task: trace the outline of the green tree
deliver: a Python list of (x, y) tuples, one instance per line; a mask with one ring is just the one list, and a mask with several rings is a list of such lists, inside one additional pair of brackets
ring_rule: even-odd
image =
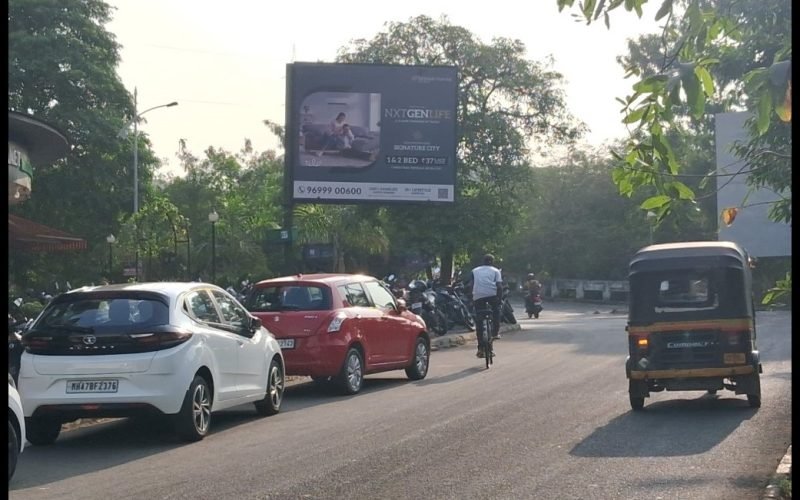
[[(635, 65), (629, 66), (629, 74), (640, 78), (633, 86), (633, 94), (621, 99), (624, 115), (623, 122), (637, 127), (623, 152), (614, 154), (620, 165), (614, 172), (614, 179), (623, 195), (630, 196), (634, 191), (654, 189), (655, 193), (641, 204), (642, 210), (655, 210), (661, 220), (675, 213), (675, 206), (695, 202), (695, 192), (677, 177), (683, 168), (665, 135), (680, 121), (675, 112), (685, 108), (692, 120), (702, 120), (707, 102), (719, 98), (724, 105), (737, 105), (752, 111), (753, 117), (748, 120), (749, 140), (736, 149), (749, 171), (748, 182), (754, 187), (767, 187), (782, 197), (771, 209), (770, 216), (775, 221), (791, 222), (791, 71), (791, 2), (787, 0), (662, 0), (655, 20), (664, 19), (660, 64), (651, 64), (652, 74)], [(602, 17), (609, 27), (610, 12), (621, 7), (642, 17), (642, 6), (647, 0), (587, 0), (578, 4), (582, 15), (588, 24)], [(560, 10), (574, 5), (574, 0), (556, 0)], [(776, 288), (790, 292), (791, 275)], [(735, 207), (720, 207), (731, 222)], [(744, 199), (740, 208), (747, 208)]]
[(385, 29), (369, 40), (356, 40), (339, 50), (337, 62), (424, 65), (451, 65), (458, 68), (459, 81), (457, 118), (459, 125), (458, 150), (458, 193), (453, 206), (397, 206), (386, 209), (393, 236), (392, 249), (417, 248), (442, 257), (443, 273), (448, 276), (454, 255), (470, 252), (480, 253), (500, 246), (519, 214), (520, 201), (526, 190), (529, 152), (546, 150), (554, 144), (570, 144), (585, 130), (567, 110), (562, 87), (564, 77), (550, 68), (552, 61), (537, 62), (526, 59), (524, 44), (518, 40), (498, 37), (486, 44), (464, 28), (450, 24), (446, 17), (436, 20), (426, 16), (418, 16), (406, 22), (388, 23)]
[(118, 255), (127, 257), (130, 262), (134, 262), (137, 251), (144, 273), (138, 277), (141, 281), (185, 280), (185, 269), (181, 269), (178, 263), (178, 242), (185, 238), (186, 222), (176, 206), (162, 193), (155, 192), (151, 194), (136, 214), (120, 216), (120, 236), (117, 243)]
[[(629, 67), (629, 74), (641, 77), (633, 86), (634, 93), (621, 100), (625, 115), (622, 122), (633, 125), (644, 134), (628, 141), (625, 154), (616, 157), (623, 164), (615, 173), (615, 179), (624, 195), (644, 186), (654, 186), (658, 193), (644, 201), (642, 209), (656, 209), (662, 219), (681, 201), (693, 202), (693, 191), (675, 178), (682, 168), (664, 134), (676, 123), (676, 108), (685, 107), (693, 120), (701, 119), (706, 111), (706, 103), (716, 95), (724, 97), (726, 104), (744, 105), (756, 115), (750, 122), (750, 145), (754, 155), (772, 156), (773, 151), (759, 147), (770, 128), (781, 137), (771, 145), (791, 146), (789, 134), (776, 125), (791, 120), (791, 86), (790, 81), (791, 41), (790, 1), (786, 0), (753, 1), (725, 0), (663, 0), (655, 19), (665, 19), (662, 36), (661, 63), (653, 75), (634, 65)], [(580, 4), (582, 14), (589, 23), (603, 16), (608, 26), (609, 12), (622, 6), (641, 17), (644, 0), (613, 0), (609, 2), (586, 1)], [(787, 192), (791, 178), (790, 162), (782, 161), (783, 175), (761, 175), (761, 166), (750, 161), (751, 181), (764, 183), (780, 193)], [(789, 193), (773, 215), (782, 214), (790, 219), (791, 197)], [(560, 9), (574, 4), (574, 0), (557, 0)]]
[[(93, 281), (105, 266), (105, 236), (115, 231), (119, 214), (132, 210), (133, 177), (131, 172), (132, 142), (117, 139), (117, 132), (133, 115), (132, 99), (115, 72), (119, 59), (119, 45), (105, 27), (111, 17), (112, 8), (101, 0), (10, 0), (8, 6), (9, 49), (8, 82), (9, 109), (31, 114), (64, 130), (73, 146), (68, 156), (54, 165), (37, 168), (34, 174), (32, 199), (11, 210), (21, 215), (74, 233), (86, 239), (93, 248), (88, 253), (70, 254), (44, 262), (42, 257), (17, 254), (11, 258), (17, 262), (15, 268), (48, 267), (43, 273), (79, 281)], [(148, 186), (156, 160), (150, 151), (146, 137), (140, 137), (140, 178), (143, 186)]]
[(294, 219), (299, 230), (299, 241), (306, 243), (330, 243), (333, 248), (333, 271), (342, 273), (353, 270), (353, 266), (361, 267), (360, 263), (351, 260), (349, 270), (346, 256), (360, 253), (362, 258), (372, 254), (381, 254), (387, 251), (389, 242), (384, 230), (385, 220), (381, 220), (380, 215), (381, 210), (370, 207), (359, 206), (304, 204), (294, 208)]
[(236, 154), (212, 147), (205, 149), (205, 158), (197, 158), (188, 149), (183, 140), (179, 154), (186, 176), (166, 179), (164, 191), (191, 225), (190, 231), (193, 275), (202, 274), (209, 278), (211, 263), (211, 227), (207, 217), (214, 210), (220, 215), (216, 227), (217, 282), (221, 284), (236, 284), (242, 279), (262, 279), (283, 268), (283, 257), (280, 249), (267, 247), (265, 243), (265, 230), (279, 227), (282, 216), (281, 205), (283, 166), (272, 150), (260, 153), (254, 151), (249, 140), (245, 140), (243, 148)]
[[(637, 200), (616, 196), (616, 187), (608, 174), (613, 162), (599, 152), (573, 150), (567, 158), (551, 166), (532, 169), (534, 193), (524, 201), (523, 215), (516, 227), (505, 254), (504, 272), (511, 276), (534, 272), (538, 274), (546, 273), (552, 276), (594, 279), (624, 279), (627, 274), (627, 264), (635, 251), (649, 243), (650, 227), (647, 220), (639, 210)], [(655, 234), (655, 241), (665, 237), (662, 233), (665, 227)]]

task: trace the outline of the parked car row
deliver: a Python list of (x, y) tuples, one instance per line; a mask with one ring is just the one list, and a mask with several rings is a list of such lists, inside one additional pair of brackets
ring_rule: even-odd
[[(430, 358), (430, 338), (423, 320), (406, 309), (404, 301), (396, 299), (384, 283), (366, 275), (318, 274), (265, 280), (253, 285), (243, 305), (225, 290), (207, 283), (135, 283), (77, 288), (54, 298), (23, 334), (18, 386), (9, 375), (9, 481), (26, 439), (35, 446), (54, 443), (64, 423), (81, 418), (157, 415), (170, 420), (177, 435), (188, 442), (203, 439), (209, 432), (213, 412), (252, 402), (258, 415), (274, 415), (280, 411), (287, 375), (307, 375), (320, 384), (336, 386), (344, 395), (360, 392), (365, 374), (402, 369), (412, 381), (426, 377)], [(18, 387), (19, 399), (11, 398)]]

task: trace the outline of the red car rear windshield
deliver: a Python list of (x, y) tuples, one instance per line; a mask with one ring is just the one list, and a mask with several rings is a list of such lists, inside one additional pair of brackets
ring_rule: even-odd
[(301, 311), (327, 310), (331, 308), (331, 300), (330, 291), (327, 287), (301, 284), (292, 284), (290, 285), (276, 285), (255, 288), (247, 298), (245, 306), (252, 312)]

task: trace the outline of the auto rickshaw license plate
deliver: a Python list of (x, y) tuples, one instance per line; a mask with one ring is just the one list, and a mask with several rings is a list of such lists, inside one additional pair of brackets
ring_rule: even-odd
[(724, 353), (723, 360), (725, 364), (745, 364), (745, 353)]

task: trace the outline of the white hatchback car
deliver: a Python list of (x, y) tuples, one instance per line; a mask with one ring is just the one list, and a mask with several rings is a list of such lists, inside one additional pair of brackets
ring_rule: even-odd
[(19, 395), (14, 380), (9, 372), (8, 381), (8, 468), (9, 482), (15, 471), (19, 454), (23, 451), (26, 439), (24, 420), (24, 416)]
[(126, 417), (148, 414), (163, 414), (172, 418), (177, 433), (187, 441), (201, 440), (208, 432), (212, 412), (251, 402), (261, 416), (279, 413), (285, 385), (285, 365), (280, 347), (271, 333), (227, 292), (211, 284), (158, 282), (80, 288), (55, 297), (23, 336), (24, 352), (21, 359), (19, 388), (26, 418), (27, 440), (34, 445), (49, 444), (57, 439), (62, 424), (79, 418)]

